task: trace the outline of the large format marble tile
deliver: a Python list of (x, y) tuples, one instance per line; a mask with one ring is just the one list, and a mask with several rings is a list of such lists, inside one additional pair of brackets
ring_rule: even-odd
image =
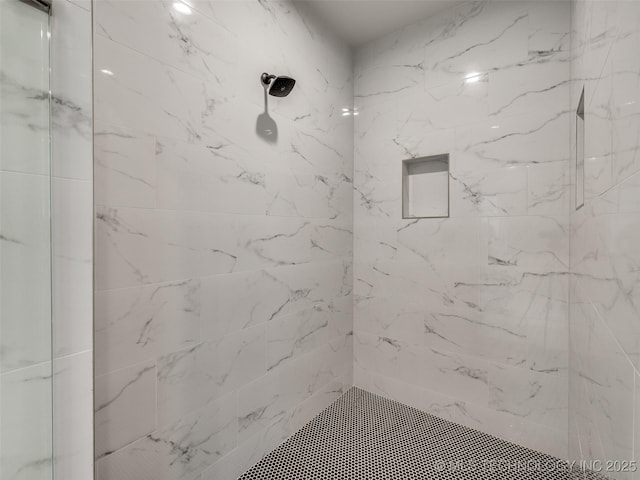
[(567, 412), (566, 381), (562, 375), (534, 372), (484, 361), (470, 356), (452, 354), (448, 352), (431, 349), (426, 349), (421, 377), (424, 387), (428, 388), (432, 385), (441, 385), (442, 393), (457, 398), (464, 398), (473, 392), (473, 402), (486, 408), (507, 412), (535, 423), (556, 427), (563, 422)]
[(254, 435), (261, 432), (271, 424), (283, 416), (290, 410), (304, 399), (304, 392), (299, 386), (300, 375), (296, 375), (295, 365), (286, 365), (272, 370), (254, 381), (244, 386), (238, 390), (238, 444), (240, 445), (249, 440)]
[(638, 74), (640, 67), (633, 52), (638, 50), (640, 39), (638, 32), (638, 12), (632, 2), (620, 2), (618, 19), (620, 32), (616, 41), (612, 45), (610, 55), (613, 73), (612, 78), (610, 104), (612, 111), (613, 132), (612, 147), (615, 153), (614, 168), (614, 179), (619, 182), (632, 175), (640, 169), (638, 146), (638, 131), (640, 127), (638, 120), (638, 99), (640, 95), (640, 86), (638, 82)]
[(567, 240), (569, 229), (569, 223), (567, 217), (551, 217), (521, 216), (519, 217), (507, 217), (493, 218), (489, 220), (489, 232), (488, 263), (497, 267), (513, 268), (532, 273), (544, 274), (551, 272), (567, 273), (569, 266), (569, 246)]
[(141, 209), (122, 209), (98, 207), (96, 221), (96, 290), (102, 290), (139, 285), (230, 272), (234, 270), (239, 260), (239, 250), (234, 218), (196, 212)]
[[(575, 321), (581, 321), (580, 330), (574, 334), (576, 364), (579, 386), (579, 402), (576, 409), (577, 422), (581, 433), (580, 441), (584, 458), (588, 461), (601, 460), (627, 460), (633, 456), (633, 427), (629, 420), (633, 416), (635, 371), (625, 354), (619, 347), (612, 335), (589, 301), (577, 305)], [(623, 476), (613, 471), (609, 473), (615, 478), (630, 478)], [(595, 344), (599, 345), (599, 349), (594, 349)]]
[(199, 343), (192, 347), (162, 356), (158, 361), (158, 376), (157, 395), (159, 424), (164, 425), (177, 420), (188, 413), (227, 393), (232, 391), (258, 378), (266, 373), (266, 340), (264, 323), (223, 337), (210, 342)]
[(425, 48), (425, 78), (428, 85), (447, 83), (454, 79), (465, 77), (476, 72), (482, 72), (509, 67), (526, 59), (528, 55), (529, 20), (526, 6), (510, 3), (504, 5), (476, 2), (469, 2), (451, 11), (445, 21), (448, 28), (443, 36), (428, 43)]
[[(242, 272), (208, 277), (202, 280), (202, 330), (204, 338), (212, 339), (269, 321), (291, 310), (292, 306), (305, 301), (312, 291), (297, 284), (292, 285), (283, 281), (276, 275), (281, 269)], [(308, 267), (305, 266), (286, 267), (295, 270), (294, 278), (301, 282)]]
[(566, 111), (569, 107), (568, 87), (570, 80), (566, 73), (567, 69), (566, 62), (549, 61), (547, 56), (543, 62), (522, 65), (514, 68), (499, 70), (490, 74), (488, 99), (489, 97), (489, 117), (499, 122), (502, 118), (528, 114), (535, 111), (552, 113)]
[[(638, 233), (636, 214), (618, 214), (590, 218), (582, 224), (575, 227), (575, 233), (580, 236), (589, 235), (574, 245), (576, 271), (579, 276), (579, 285), (584, 296), (588, 298), (613, 333), (625, 353), (637, 367), (639, 360), (639, 347), (637, 339), (638, 326), (636, 321), (637, 317), (637, 269), (638, 257), (635, 246)], [(593, 252), (599, 252), (599, 256), (593, 256)]]
[(10, 2), (5, 2), (2, 6), (1, 32), (2, 82), (0, 93), (3, 105), (0, 120), (3, 138), (0, 148), (0, 169), (17, 172), (46, 175), (50, 173), (50, 109), (49, 86), (50, 56), (48, 30), (48, 17), (36, 9), (31, 9), (25, 4)]
[(0, 439), (2, 443), (2, 451), (0, 457), (0, 475), (4, 478), (20, 480), (47, 480), (52, 478), (53, 461), (52, 463), (52, 370), (51, 361), (0, 375), (0, 415), (2, 419), (2, 428), (0, 432)]
[(570, 119), (568, 109), (557, 113), (550, 113), (543, 110), (534, 111), (527, 114), (498, 120), (491, 118), (473, 125), (462, 126), (456, 129), (456, 167), (462, 170), (486, 169), (494, 167), (505, 167), (518, 164), (534, 164), (566, 161), (569, 155), (566, 139)]
[(310, 309), (287, 315), (271, 321), (267, 327), (267, 369), (271, 370), (285, 364), (327, 342), (332, 336), (333, 316), (329, 306), (318, 305)]
[(408, 342), (357, 331), (354, 331), (354, 368), (359, 368), (395, 378), (402, 381), (409, 382), (422, 383), (423, 372), (421, 367), (424, 356), (422, 347)]
[(235, 395), (228, 395), (186, 415), (179, 420), (167, 426), (154, 431), (137, 441), (98, 461), (97, 468), (99, 480), (153, 478), (160, 478), (170, 480), (197, 480), (201, 471), (207, 466), (213, 463), (236, 446), (237, 422), (235, 415)]
[(2, 194), (0, 217), (0, 235), (2, 263), (2, 276), (1, 335), (0, 371), (4, 372), (41, 363), (51, 359), (51, 283), (50, 180), (46, 176), (0, 171), (0, 190)]
[(91, 350), (54, 360), (54, 391), (53, 396), (54, 414), (54, 468), (56, 477), (72, 480), (80, 480), (92, 478), (94, 469), (93, 422), (87, 420), (93, 418), (93, 360)]
[(450, 215), (457, 217), (478, 215), (479, 216), (514, 216), (527, 214), (527, 175), (526, 168), (522, 167), (511, 166), (503, 169), (480, 172), (471, 171), (467, 172), (457, 171), (450, 174), (450, 195), (451, 208)]
[(156, 146), (156, 166), (157, 170), (156, 195), (158, 208), (177, 210), (199, 210), (223, 213), (250, 214), (264, 214), (274, 199), (267, 189), (266, 163), (253, 160), (251, 151), (238, 145), (191, 145), (166, 139), (158, 139)]
[(199, 79), (114, 42), (100, 35), (95, 35), (94, 56), (95, 89), (102, 94), (95, 96), (94, 115), (99, 123), (127, 127), (151, 134), (191, 141), (201, 140), (206, 135), (208, 119), (212, 116), (214, 103), (213, 98), (214, 87)]
[(325, 305), (337, 300), (350, 300), (351, 286), (349, 260), (338, 260), (327, 262), (311, 263), (288, 266), (209, 277), (203, 280), (202, 306), (203, 310), (203, 332), (205, 337), (210, 339), (263, 322), (273, 320), (285, 315), (312, 308), (317, 305)]
[(52, 211), (53, 220), (52, 229), (53, 253), (53, 286), (54, 350), (57, 357), (83, 352), (91, 349), (93, 344), (93, 239), (92, 230), (93, 210), (90, 200), (92, 196), (92, 185), (90, 181), (61, 178), (55, 177), (52, 182), (52, 196), (53, 200)]
[(95, 299), (95, 347), (96, 375), (106, 373), (200, 343), (201, 301), (202, 286), (200, 280), (185, 280), (158, 284), (96, 292)]
[[(233, 74), (235, 61), (238, 57), (238, 35), (228, 28), (189, 8), (174, 8), (170, 2), (158, 0), (150, 1), (133, 1), (126, 3), (105, 0), (96, 4), (95, 11), (97, 34), (181, 70), (226, 86), (225, 80), (230, 80), (225, 77)], [(222, 43), (226, 44), (226, 49), (215, 48)]]
[(498, 411), (480, 406), (467, 399), (452, 397), (440, 393), (429, 387), (425, 388), (380, 375), (373, 375), (363, 386), (369, 391), (431, 413), (441, 418), (494, 435), (511, 442), (521, 445), (527, 443), (533, 449), (561, 458), (566, 458), (566, 442), (562, 431), (535, 423), (503, 411)]
[(110, 127), (103, 125), (96, 125), (94, 139), (94, 163), (96, 172), (94, 184), (96, 205), (106, 205), (122, 207), (129, 207), (152, 208), (156, 205), (156, 142), (154, 136), (138, 133), (134, 130)]
[(156, 380), (157, 372), (155, 362), (148, 361), (95, 377), (95, 446), (97, 459), (104, 457), (143, 436), (155, 430), (157, 421), (156, 404)]
[(243, 216), (238, 218), (237, 236), (240, 252), (236, 270), (247, 270), (268, 267), (292, 265), (311, 262), (328, 261), (350, 256), (352, 251), (351, 241), (352, 237), (352, 229), (350, 225), (339, 222), (291, 217), (253, 217)]
[(527, 166), (528, 192), (527, 212), (531, 215), (556, 215), (560, 214), (565, 215), (569, 213), (570, 197), (570, 174), (568, 166), (565, 162), (557, 162), (555, 163)]
[(92, 154), (93, 135), (92, 122), (92, 89), (91, 12), (65, 0), (57, 3), (54, 13), (51, 17), (51, 64), (52, 120), (52, 138), (51, 147), (52, 175), (59, 177), (79, 179), (88, 181), (93, 179)]

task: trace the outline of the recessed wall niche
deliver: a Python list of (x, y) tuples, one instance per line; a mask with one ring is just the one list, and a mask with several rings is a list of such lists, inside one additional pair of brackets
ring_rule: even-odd
[(403, 198), (402, 213), (404, 218), (440, 218), (449, 216), (449, 153), (404, 160), (402, 164), (402, 178)]
[(585, 158), (584, 150), (585, 136), (584, 113), (584, 87), (583, 87), (576, 114), (576, 163), (575, 167), (576, 177), (575, 181), (576, 191), (576, 211), (584, 205), (584, 194)]

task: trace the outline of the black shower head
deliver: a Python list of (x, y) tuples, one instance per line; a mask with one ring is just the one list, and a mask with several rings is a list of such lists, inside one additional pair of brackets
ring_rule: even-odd
[(273, 96), (280, 97), (285, 97), (290, 94), (296, 82), (293, 78), (286, 76), (277, 76), (264, 73), (261, 76), (261, 80), (264, 86), (268, 87), (268, 93)]

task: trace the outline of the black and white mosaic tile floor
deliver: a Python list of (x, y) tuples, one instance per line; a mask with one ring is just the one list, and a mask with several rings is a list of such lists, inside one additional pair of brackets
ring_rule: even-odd
[(569, 478), (567, 464), (555, 458), (433, 416), (421, 411), (356, 388), (352, 388), (298, 432), (243, 475), (239, 480), (353, 480), (376, 479), (393, 480), (444, 479), (540, 480)]

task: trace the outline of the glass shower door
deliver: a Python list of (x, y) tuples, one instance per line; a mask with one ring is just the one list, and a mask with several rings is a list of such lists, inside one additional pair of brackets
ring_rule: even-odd
[(50, 191), (50, 99), (49, 76), (49, 16), (37, 3), (17, 0), (0, 0), (0, 480), (51, 480), (52, 476), (52, 363)]

